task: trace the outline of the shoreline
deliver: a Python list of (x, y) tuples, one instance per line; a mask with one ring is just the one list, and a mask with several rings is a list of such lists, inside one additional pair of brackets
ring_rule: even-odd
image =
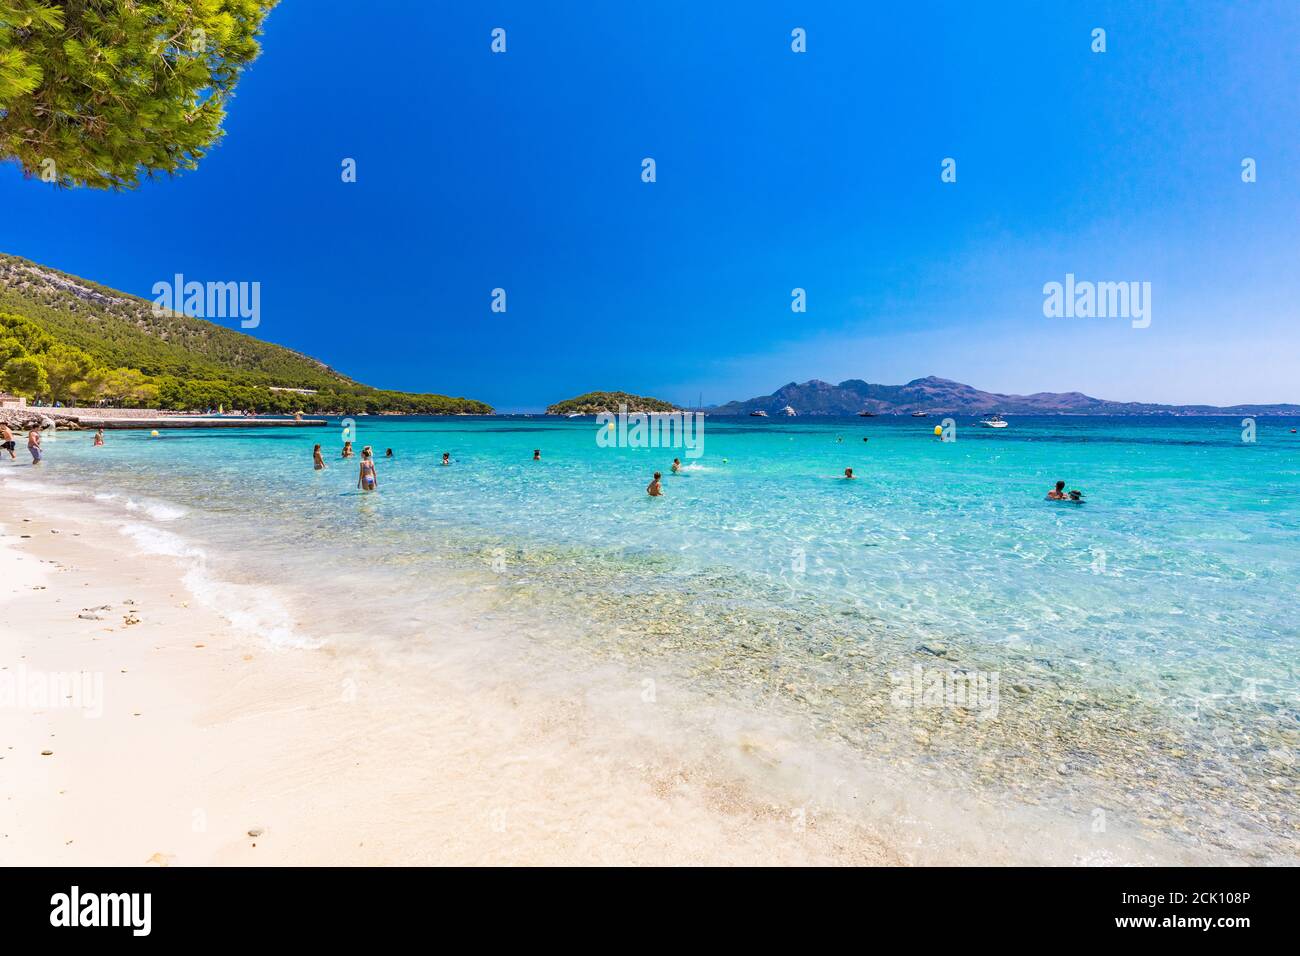
[(830, 812), (802, 813), (765, 802), (739, 780), (701, 772), (701, 764), (645, 741), (631, 748), (606, 746), (629, 728), (608, 729), (593, 696), (536, 691), (507, 676), (469, 694), (442, 668), (366, 659), (330, 649), (273, 649), (241, 632), (188, 593), (176, 559), (133, 552), (115, 524), (89, 503), (60, 501), (54, 518), (0, 483), (6, 517), (0, 549), (5, 650), (0, 666), (48, 690), (87, 674), (102, 680), (101, 707), (56, 705), (33, 696), (1, 708), (0, 859), (9, 865), (750, 864), (892, 864), (906, 858), (860, 824)]

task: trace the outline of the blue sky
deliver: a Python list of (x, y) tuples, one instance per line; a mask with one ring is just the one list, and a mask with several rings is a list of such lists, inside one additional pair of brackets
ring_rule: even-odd
[[(689, 403), (745, 398), (813, 377), (898, 383), (933, 373), (996, 391), (1078, 390), (1111, 399), (1214, 403), (1300, 401), (1300, 4), (1224, 4), (962, 4), (656, 3), (485, 3), (472, 5), (286, 0), (268, 19), (261, 57), (242, 79), (221, 143), (196, 171), (121, 194), (55, 190), (0, 165), (0, 248), (149, 298), (153, 283), (171, 277), (262, 282), (261, 337), (310, 353), (368, 385), (481, 397), (503, 410), (528, 410), (591, 388), (620, 388)], [(1126, 319), (1045, 319), (1042, 286), (1070, 272), (1084, 280), (1152, 282), (1152, 326), (1135, 330)], [(358, 160), (358, 183), (340, 181), (342, 158)], [(490, 53), (492, 28), (507, 30), (507, 53)], [(792, 288), (807, 289), (807, 313), (790, 311)], [(806, 29), (808, 53), (790, 51), (792, 28)], [(944, 157), (957, 160), (957, 183), (939, 181)], [(489, 310), (494, 287), (507, 289), (507, 313)], [(1257, 160), (1258, 182), (1241, 182), (1242, 158)], [(1090, 52), (1092, 28), (1106, 29), (1106, 53)], [(642, 158), (656, 159), (657, 183), (641, 182)]]

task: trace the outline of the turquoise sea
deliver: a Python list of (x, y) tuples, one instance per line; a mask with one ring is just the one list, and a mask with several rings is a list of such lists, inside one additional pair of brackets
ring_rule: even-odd
[[(707, 419), (703, 455), (690, 459), (680, 449), (600, 447), (595, 419), (359, 417), (354, 442), (396, 455), (378, 460), (379, 492), (358, 493), (356, 463), (339, 460), (343, 427), (109, 433), (105, 448), (92, 448), (89, 433), (59, 433), (41, 471), (0, 464), (5, 479), (114, 506), (134, 546), (199, 559), (194, 588), (230, 584), (231, 617), (273, 646), (430, 648), (450, 622), (498, 625), (565, 657), (575, 667), (616, 665), (686, 685), (696, 699), (777, 716), (928, 791), (1054, 815), (1084, 844), (1092, 834), (1123, 832), (1154, 848), (1152, 860), (1195, 854), (1222, 862), (1295, 862), (1299, 819), (1296, 754), (1300, 751), (1300, 438), (1297, 421), (1260, 417), (1254, 441), (1244, 441), (1241, 418), (1015, 418), (1001, 431), (958, 416), (955, 442), (935, 439), (937, 419)], [(1057, 478), (1087, 493), (1084, 505), (1043, 500)], [(652, 500), (644, 489), (654, 471), (664, 472), (665, 496)], [(322, 443), (329, 470), (312, 470), (312, 443)]]

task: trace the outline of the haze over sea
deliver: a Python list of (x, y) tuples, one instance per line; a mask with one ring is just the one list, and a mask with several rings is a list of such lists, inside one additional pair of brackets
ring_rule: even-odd
[[(925, 833), (926, 859), (952, 862), (976, 838), (995, 848), (985, 860), (1295, 862), (1300, 628), (1294, 602), (1300, 587), (1300, 421), (1261, 417), (1252, 443), (1237, 418), (1017, 418), (998, 432), (959, 416), (955, 443), (934, 438), (936, 419), (707, 419), (704, 455), (690, 460), (679, 450), (598, 447), (593, 418), (357, 418), (355, 442), (378, 453), (379, 493), (358, 493), (356, 461), (340, 461), (341, 428), (109, 432), (106, 447), (92, 448), (89, 434), (57, 434), (40, 473), (0, 463), (2, 478), (33, 493), (86, 497), (114, 514), (135, 548), (173, 553), (192, 565), (187, 583), (262, 642), (436, 665), (468, 661), (484, 680), (498, 668), (534, 667), (538, 684), (601, 668), (626, 675), (627, 697), (610, 719), (635, 720), (635, 708), (667, 708), (790, 806), (839, 807), (880, 822), (903, 845)], [(918, 696), (914, 689), (968, 681), (994, 694), (976, 702)], [(1059, 858), (1049, 858), (1034, 832), (1047, 820), (1063, 826)], [(1083, 506), (1043, 500), (1057, 478), (1087, 493)], [(653, 471), (664, 472), (665, 497), (651, 500), (643, 490)], [(312, 443), (323, 443), (328, 471), (311, 469)], [(803, 755), (835, 752), (835, 769)], [(674, 455), (687, 463), (681, 476), (668, 469)]]

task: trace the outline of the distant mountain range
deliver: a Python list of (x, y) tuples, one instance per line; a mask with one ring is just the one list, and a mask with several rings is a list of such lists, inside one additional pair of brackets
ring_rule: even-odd
[(1211, 415), (1300, 415), (1300, 404), (1239, 405), (1224, 407), (1205, 405), (1168, 405), (1149, 403), (1107, 401), (1076, 392), (1012, 395), (988, 392), (951, 380), (930, 376), (899, 385), (872, 384), (861, 380), (847, 380), (836, 385), (815, 379), (801, 384), (791, 382), (771, 394), (708, 408), (709, 413), (721, 415), (745, 415), (760, 410), (775, 418), (788, 405), (800, 416), (844, 416), (866, 411), (879, 415), (904, 415), (916, 412), (973, 415), (991, 414), (1152, 415), (1196, 416)]

